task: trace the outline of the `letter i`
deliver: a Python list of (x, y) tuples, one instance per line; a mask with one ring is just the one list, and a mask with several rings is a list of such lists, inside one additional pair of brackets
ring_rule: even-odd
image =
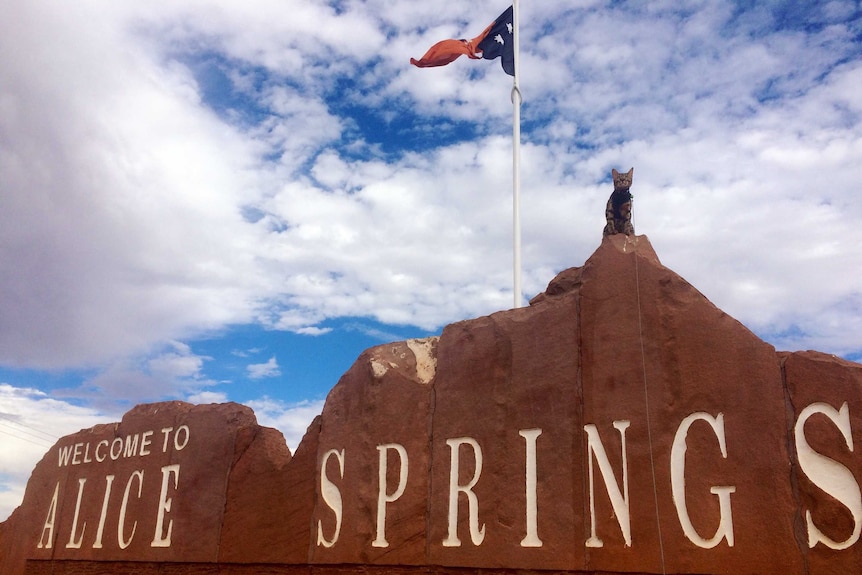
[(106, 475), (106, 484), (101, 513), (95, 541), (92, 548), (102, 548), (102, 541), (107, 513), (112, 484), (115, 477), (114, 475)]
[(520, 543), (521, 547), (542, 547), (543, 543), (538, 536), (537, 523), (538, 512), (537, 497), (537, 464), (536, 449), (537, 437), (542, 434), (542, 429), (519, 430), (519, 435), (525, 438), (526, 446), (525, 492), (526, 500), (526, 535)]

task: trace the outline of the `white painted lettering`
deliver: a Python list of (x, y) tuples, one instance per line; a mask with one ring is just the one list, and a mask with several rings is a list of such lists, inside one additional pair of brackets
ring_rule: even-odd
[(110, 444), (107, 440), (101, 440), (97, 445), (95, 452), (96, 461), (101, 463), (107, 458), (106, 454), (100, 452), (100, 450), (103, 446), (106, 447)]
[(161, 431), (162, 432), (164, 436), (163, 449), (163, 453), (167, 452), (168, 444), (170, 436), (170, 433), (173, 429), (173, 427), (168, 427), (166, 428), (162, 428)]
[(78, 443), (74, 445), (73, 452), (72, 465), (79, 465), (81, 462), (81, 451), (83, 447), (83, 443)]
[[(115, 479), (115, 475), (106, 475), (106, 483), (99, 523), (97, 531), (96, 539), (93, 545), (93, 548), (102, 548), (102, 540), (107, 513), (108, 509), (109, 499), (112, 487), (113, 480)], [(106, 440), (104, 445), (107, 445)]]
[[(457, 533), (459, 493), (464, 493), (468, 501), (470, 537), (474, 545), (478, 546), (482, 544), (485, 534), (485, 525), (478, 527), (478, 499), (472, 490), (480, 478), (482, 467), (482, 451), (475, 439), (468, 437), (448, 439), (446, 442), (451, 451), (449, 495), (448, 536), (442, 543), (444, 547), (459, 547), (461, 543)], [(459, 485), (459, 458), (460, 446), (466, 444), (473, 449), (475, 464), (475, 468), (473, 476), (468, 485)]]
[(153, 540), (150, 547), (171, 547), (171, 536), (173, 521), (169, 519), (166, 534), (164, 532), (164, 521), (165, 513), (171, 512), (172, 498), (167, 497), (169, 478), (173, 473), (173, 489), (176, 490), (180, 468), (180, 464), (175, 464), (162, 467), (162, 481), (158, 509), (157, 521)]
[(858, 541), (862, 530), (862, 496), (859, 485), (851, 471), (840, 463), (813, 450), (806, 440), (804, 429), (805, 423), (813, 414), (823, 414), (839, 429), (850, 452), (854, 451), (848, 403), (844, 402), (839, 410), (826, 403), (817, 402), (808, 406), (800, 413), (794, 428), (796, 448), (801, 469), (814, 484), (847, 508), (853, 517), (854, 525), (852, 533), (842, 541), (837, 541), (826, 535), (815, 524), (810, 510), (805, 511), (809, 547), (813, 548), (819, 542), (832, 549), (839, 550), (846, 549)]
[(121, 549), (126, 549), (131, 543), (136, 530), (137, 521), (134, 522), (129, 538), (125, 540), (124, 535), (125, 519), (130, 490), (134, 479), (137, 477), (138, 489), (137, 498), (141, 496), (144, 471), (140, 470), (132, 473), (126, 486), (120, 512), (117, 532), (118, 544)]
[(542, 429), (535, 429), (519, 430), (519, 435), (525, 438), (526, 446), (525, 478), (526, 524), (526, 535), (519, 544), (523, 547), (542, 547), (543, 543), (538, 535), (537, 475), (537, 437), (542, 434)]
[(322, 545), (328, 548), (332, 547), (337, 541), (340, 533), (342, 518), (343, 505), (340, 491), (337, 486), (330, 481), (326, 474), (327, 463), (331, 455), (334, 455), (338, 462), (340, 476), (342, 480), (344, 476), (344, 462), (345, 454), (343, 449), (340, 451), (333, 449), (326, 452), (322, 458), (321, 467), (320, 486), (322, 498), (325, 502), (335, 514), (336, 522), (334, 533), (331, 539), (326, 539), (323, 533), (322, 521), (318, 520), (318, 527), (317, 546)]
[(63, 446), (58, 449), (59, 463), (58, 467), (68, 466), (72, 452), (72, 446)]
[(594, 496), (594, 483), (593, 458), (597, 462), (615, 514), (627, 548), (632, 546), (631, 536), (627, 460), (625, 437), (625, 430), (630, 426), (630, 421), (614, 421), (612, 426), (619, 431), (621, 438), (623, 491), (621, 492), (597, 429), (593, 423), (584, 426), (587, 436), (587, 454), (588, 462), (591, 534), (585, 543), (585, 547), (596, 548), (603, 547), (603, 542), (597, 535)]
[[(54, 528), (56, 517), (56, 512), (58, 504), (59, 481), (55, 487), (52, 499), (40, 537), (39, 543), (37, 545), (38, 549), (44, 548), (48, 549), (52, 548), (54, 537)], [(47, 535), (47, 542), (46, 539), (46, 533)]]
[(82, 544), (84, 534), (86, 527), (86, 522), (83, 523), (81, 530), (80, 536), (77, 541), (74, 540), (78, 522), (84, 487), (87, 480), (86, 478), (78, 478), (79, 486), (73, 521), (69, 541), (66, 545), (66, 548), (80, 549)]
[(92, 462), (92, 458), (90, 456), (90, 444), (89, 442), (85, 445), (84, 462), (84, 463), (88, 463)]
[(151, 445), (151, 436), (155, 433), (151, 430), (143, 433), (141, 437), (141, 442), (140, 455), (145, 456), (150, 454), (149, 446)]
[(177, 430), (174, 436), (174, 446), (175, 450), (180, 451), (186, 447), (188, 443), (190, 435), (190, 431), (188, 425), (181, 425)]
[[(377, 523), (376, 538), (372, 543), (372, 547), (388, 547), (388, 543), (385, 537), (386, 504), (393, 502), (400, 498), (406, 488), (408, 473), (408, 456), (405, 448), (399, 444), (393, 443), (376, 446), (379, 452)], [(399, 456), (400, 465), (398, 485), (392, 494), (388, 494), (387, 479), (388, 461), (387, 454), (390, 449), (395, 450)]]
[(126, 458), (134, 456), (136, 454), (138, 446), (139, 434), (132, 435), (126, 436), (123, 456)]
[(720, 512), (720, 522), (717, 530), (713, 537), (707, 540), (699, 535), (693, 525), (688, 514), (685, 496), (685, 456), (687, 448), (686, 439), (689, 429), (694, 422), (700, 420), (709, 423), (718, 439), (722, 457), (727, 459), (727, 452), (725, 440), (723, 413), (719, 413), (717, 418), (703, 412), (697, 412), (686, 417), (681, 423), (676, 433), (671, 452), (671, 473), (672, 493), (680, 523), (687, 538), (699, 547), (707, 549), (716, 547), (722, 539), (726, 539), (728, 546), (733, 547), (734, 541), (730, 494), (735, 492), (735, 486), (711, 487), (710, 492), (718, 496)]
[(123, 451), (124, 445), (123, 438), (117, 437), (111, 442), (110, 451), (110, 456), (112, 460), (117, 460), (121, 456)]

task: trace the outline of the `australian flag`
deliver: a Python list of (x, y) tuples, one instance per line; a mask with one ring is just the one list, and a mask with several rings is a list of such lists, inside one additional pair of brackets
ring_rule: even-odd
[(447, 65), (464, 55), (471, 59), (494, 59), (501, 56), (502, 67), (505, 72), (511, 76), (515, 76), (514, 54), (513, 7), (511, 6), (478, 36), (471, 40), (463, 39), (448, 39), (438, 42), (431, 47), (420, 60), (410, 59), (411, 64), (421, 68), (443, 66)]
[(482, 58), (491, 60), (500, 57), (503, 70), (510, 76), (515, 76), (514, 52), (513, 7), (511, 6), (496, 19), (488, 32), (477, 46), (477, 52), (481, 50)]

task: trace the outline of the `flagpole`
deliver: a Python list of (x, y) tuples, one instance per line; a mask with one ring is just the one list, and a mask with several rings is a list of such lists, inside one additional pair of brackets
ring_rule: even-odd
[(518, 0), (513, 0), (513, 34), (514, 68), (513, 85), (511, 96), (513, 107), (513, 251), (514, 303), (515, 308), (521, 307), (523, 302), (521, 286), (521, 248), (520, 211), (520, 109), (522, 98), (519, 87), (519, 13)]

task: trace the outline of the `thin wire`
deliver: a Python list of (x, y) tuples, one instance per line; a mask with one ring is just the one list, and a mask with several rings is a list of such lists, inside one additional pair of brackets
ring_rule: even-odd
[[(6, 430), (0, 429), (0, 434), (1, 434), (29, 443), (43, 447), (50, 447), (53, 443), (40, 439), (31, 439), (26, 437)], [(13, 431), (20, 432), (20, 430), (15, 430)]]
[(4, 424), (0, 421), (0, 425), (7, 425), (11, 424), (31, 431), (29, 432), (24, 432), (32, 435), (39, 434), (44, 438), (53, 442), (59, 437), (54, 434), (49, 433), (30, 425), (29, 425), (20, 421), (16, 418), (0, 413), (0, 420), (4, 420), (9, 423)]
[(48, 437), (52, 439), (57, 439), (57, 436), (51, 433), (49, 433), (31, 425), (25, 424), (27, 423), (22, 423), (18, 417), (13, 417), (4, 413), (0, 413), (0, 419), (4, 419), (10, 423), (17, 425), (21, 427), (25, 427)]
[[(651, 470), (653, 483), (654, 499), (656, 519), (659, 541), (660, 558), (662, 569), (662, 574), (666, 575), (666, 570), (658, 498), (656, 477), (651, 429), (650, 406), (648, 393), (643, 332), (642, 319), (642, 313), (639, 284), (639, 275), (638, 256), (636, 252), (634, 255), (635, 263), (636, 287), (638, 314), (638, 321), (640, 344), (642, 360), (642, 366), (648, 438)], [(626, 240), (628, 243), (628, 236)]]

